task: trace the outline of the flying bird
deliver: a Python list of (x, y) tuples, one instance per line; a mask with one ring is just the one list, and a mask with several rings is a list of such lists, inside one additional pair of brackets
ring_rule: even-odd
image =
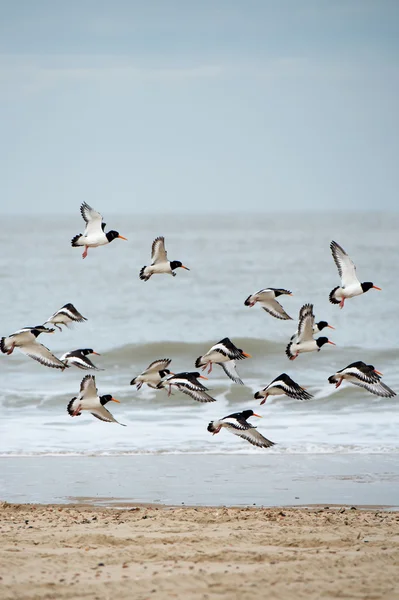
[(108, 394), (108, 395), (99, 396), (95, 381), (95, 377), (92, 375), (86, 375), (81, 382), (79, 395), (71, 399), (67, 406), (67, 411), (71, 417), (81, 416), (81, 411), (88, 410), (93, 416), (102, 421), (118, 423), (123, 426), (126, 426), (123, 424), (118, 422), (109, 411), (105, 408), (105, 404), (111, 401), (119, 403), (119, 401)]
[(275, 298), (281, 295), (287, 295), (292, 296), (292, 293), (288, 290), (276, 288), (265, 288), (248, 297), (245, 301), (244, 304), (251, 307), (255, 305), (258, 301), (264, 310), (276, 318), (284, 320), (293, 320), (285, 311), (281, 305)]
[(171, 359), (160, 359), (153, 362), (139, 375), (131, 380), (130, 385), (136, 385), (137, 390), (141, 390), (140, 389), (145, 382), (150, 388), (157, 389), (158, 384), (161, 382), (164, 377), (173, 373), (167, 368), (171, 364)]
[(350, 364), (346, 367), (328, 378), (329, 383), (334, 384), (334, 382), (337, 389), (340, 386), (343, 380), (345, 380), (353, 384), (364, 388), (373, 394), (383, 397), (392, 397), (397, 394), (380, 380), (382, 373), (376, 370), (373, 365), (368, 365), (361, 361), (357, 361)]
[(85, 202), (80, 207), (81, 214), (86, 224), (85, 230), (83, 234), (79, 234), (73, 237), (70, 244), (74, 247), (84, 246), (84, 251), (81, 258), (85, 259), (87, 255), (89, 247), (96, 247), (108, 244), (117, 238), (128, 240), (119, 234), (119, 232), (112, 230), (106, 233), (105, 231), (106, 223), (103, 222), (103, 218), (101, 214), (95, 210)]
[[(313, 326), (313, 336), (316, 335), (322, 331), (323, 329), (328, 328), (335, 330), (336, 329), (332, 326), (326, 321), (323, 321), (323, 320), (316, 323)], [(300, 309), (299, 316), (299, 322), (305, 313), (309, 311), (309, 305), (307, 304)], [(298, 329), (295, 334), (291, 337), (290, 341), (295, 343), (298, 339)]]
[(256, 414), (251, 410), (247, 410), (240, 412), (231, 414), (219, 420), (210, 421), (207, 430), (215, 435), (224, 427), (232, 433), (241, 437), (253, 445), (260, 447), (267, 448), (275, 445), (274, 442), (270, 441), (257, 431), (256, 427), (247, 422), (247, 419), (253, 416), (260, 417), (262, 416)]
[(64, 370), (68, 366), (51, 353), (49, 349), (37, 341), (37, 337), (42, 333), (54, 333), (55, 329), (49, 329), (41, 325), (34, 327), (26, 327), (21, 329), (7, 337), (2, 337), (0, 341), (0, 349), (2, 353), (10, 355), (16, 347), (23, 353), (33, 359), (45, 366), (53, 368), (58, 368)]
[(289, 377), (286, 373), (283, 373), (277, 377), (267, 386), (262, 390), (255, 393), (254, 398), (257, 399), (261, 399), (260, 405), (264, 404), (269, 396), (285, 395), (291, 398), (301, 400), (306, 400), (314, 397)]
[(92, 369), (95, 370), (103, 370), (96, 367), (91, 361), (88, 357), (89, 354), (92, 354), (100, 356), (100, 354), (96, 352), (92, 349), (78, 349), (73, 351), (65, 353), (65, 354), (59, 358), (63, 362), (68, 366), (75, 366), (81, 369), (86, 370)]
[(294, 360), (301, 353), (306, 352), (319, 351), (324, 344), (328, 343), (335, 346), (335, 343), (331, 341), (326, 337), (313, 338), (313, 330), (315, 318), (313, 311), (313, 304), (307, 304), (302, 306), (299, 313), (299, 322), (297, 335), (296, 339), (289, 342), (286, 349), (286, 354), (290, 360)]
[(54, 325), (61, 331), (62, 331), (61, 325), (68, 327), (71, 323), (76, 322), (83, 322), (88, 320), (80, 314), (72, 303), (67, 303), (60, 309), (53, 314), (45, 323), (50, 323)]
[(210, 348), (210, 350), (204, 355), (197, 358), (195, 362), (195, 367), (198, 368), (202, 367), (203, 372), (209, 366), (208, 374), (210, 374), (212, 370), (212, 364), (217, 364), (222, 367), (228, 377), (235, 382), (243, 385), (243, 381), (239, 377), (236, 371), (236, 365), (234, 361), (252, 357), (251, 355), (244, 352), (233, 344), (230, 339), (226, 337)]
[(172, 375), (166, 376), (157, 386), (157, 388), (168, 388), (168, 395), (172, 394), (171, 393), (172, 386), (176, 387), (179, 390), (188, 395), (198, 402), (212, 402), (217, 401), (207, 393), (207, 388), (198, 381), (198, 378), (208, 379), (197, 372), (183, 372)]
[(373, 288), (381, 291), (381, 288), (376, 286), (371, 282), (360, 282), (356, 274), (356, 266), (342, 247), (333, 240), (330, 245), (331, 251), (341, 279), (341, 285), (334, 288), (329, 295), (329, 299), (332, 304), (339, 304), (341, 310), (344, 306), (345, 300), (362, 294)]
[(144, 266), (140, 271), (139, 278), (147, 282), (153, 274), (169, 274), (176, 277), (175, 268), (181, 268), (190, 270), (179, 261), (169, 261), (167, 257), (167, 252), (165, 248), (165, 241), (163, 235), (154, 239), (152, 246), (151, 261), (152, 261), (150, 266)]

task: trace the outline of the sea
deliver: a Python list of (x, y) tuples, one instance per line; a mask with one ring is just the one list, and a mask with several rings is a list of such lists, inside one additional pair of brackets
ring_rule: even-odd
[[(124, 464), (134, 464), (135, 456), (147, 461), (161, 457), (150, 481), (177, 474), (173, 466), (183, 457), (191, 478), (198, 464), (233, 464), (260, 463), (293, 465), (293, 477), (299, 463), (317, 459), (320, 470), (332, 461), (350, 460), (356, 476), (358, 461), (379, 461), (379, 471), (397, 484), (399, 477), (398, 396), (383, 399), (345, 382), (337, 389), (327, 381), (330, 374), (359, 359), (383, 372), (383, 381), (399, 394), (398, 240), (399, 214), (375, 212), (333, 212), (191, 215), (178, 214), (152, 215), (114, 214), (111, 206), (97, 207), (106, 217), (107, 229), (117, 229), (128, 241), (116, 239), (109, 246), (91, 249), (83, 261), (81, 248), (72, 248), (69, 240), (83, 229), (78, 205), (68, 215), (3, 217), (0, 232), (0, 336), (6, 336), (22, 327), (41, 324), (66, 303), (71, 302), (88, 320), (38, 338), (57, 356), (79, 348), (91, 348), (102, 355), (91, 358), (101, 371), (83, 371), (74, 367), (62, 371), (46, 367), (15, 350), (12, 355), (0, 355), (0, 471), (3, 475), (0, 499), (47, 501), (59, 498), (52, 487), (45, 497), (40, 494), (40, 480), (30, 467), (16, 469), (10, 465), (44, 465), (71, 464), (91, 464), (96, 457), (107, 459), (104, 477), (110, 481), (113, 459), (124, 457)], [(195, 371), (194, 361), (225, 336), (253, 357), (237, 362), (237, 370), (245, 385), (234, 384), (216, 364), (205, 384), (217, 402), (201, 404), (180, 392), (155, 391), (144, 386), (138, 391), (129, 382), (156, 359), (170, 358), (172, 372)], [(295, 361), (289, 361), (284, 350), (296, 329), (299, 310), (304, 303), (313, 303), (316, 320), (327, 320), (336, 330), (324, 330), (336, 346), (327, 344), (318, 352), (300, 355)], [(347, 301), (343, 310), (329, 302), (328, 294), (340, 281), (329, 247), (331, 240), (338, 242), (354, 260), (360, 281), (370, 281), (382, 288)], [(117, 420), (128, 426), (100, 422), (89, 414), (71, 418), (65, 409), (70, 399), (78, 394), (82, 377), (93, 372), (100, 394), (111, 394), (121, 401), (108, 406)], [(250, 408), (264, 417), (250, 420), (276, 446), (261, 450), (224, 430), (213, 437), (207, 430), (208, 421)], [(170, 260), (179, 260), (191, 270), (177, 269), (176, 276), (158, 275), (146, 282), (139, 280), (140, 267), (149, 264), (152, 240), (163, 234)], [(253, 395), (284, 371), (314, 396), (304, 403), (284, 396), (269, 398), (262, 407)], [(245, 298), (264, 287), (287, 288), (294, 295), (279, 297), (292, 322), (275, 319), (256, 305), (251, 308), (244, 305)], [(164, 502), (170, 500), (162, 491), (136, 494), (129, 490), (128, 498)], [(97, 488), (91, 484), (79, 491), (81, 497), (95, 497)], [(220, 501), (235, 502), (231, 494)], [(117, 475), (123, 484), (125, 468)], [(390, 461), (386, 469), (380, 467), (384, 459)], [(194, 492), (192, 504), (199, 500)]]

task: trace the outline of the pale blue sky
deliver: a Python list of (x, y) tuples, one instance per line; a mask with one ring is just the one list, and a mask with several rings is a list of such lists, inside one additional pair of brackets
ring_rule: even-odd
[(75, 212), (83, 200), (105, 213), (161, 211), (177, 212), (250, 211), (360, 208), (398, 210), (399, 142), (398, 111), (399, 73), (399, 3), (394, 0), (201, 0), (112, 0), (0, 0), (0, 109), (1, 119), (0, 174), (1, 212)]

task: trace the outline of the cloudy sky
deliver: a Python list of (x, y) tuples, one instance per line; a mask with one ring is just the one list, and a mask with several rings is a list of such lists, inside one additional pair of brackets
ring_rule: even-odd
[(69, 212), (85, 200), (102, 211), (148, 212), (153, 210), (174, 212), (251, 211), (359, 208), (397, 210), (399, 181), (399, 138), (398, 115), (399, 71), (399, 2), (393, 0), (146, 0), (5, 0), (0, 3), (0, 97), (1, 128), (0, 159), (1, 212)]

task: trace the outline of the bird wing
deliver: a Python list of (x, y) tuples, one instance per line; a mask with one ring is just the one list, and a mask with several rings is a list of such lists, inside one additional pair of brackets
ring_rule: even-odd
[(309, 307), (308, 310), (303, 310), (302, 314), (301, 316), (301, 312), (304, 307), (301, 308), (300, 313), (300, 318), (298, 326), (298, 343), (313, 340), (313, 329), (315, 317), (313, 311), (313, 305), (309, 304), (310, 305), (304, 305)]
[(43, 345), (35, 341), (30, 342), (30, 343), (19, 346), (19, 350), (26, 355), (44, 365), (48, 367), (55, 368), (59, 368), (63, 369), (68, 368), (66, 364), (53, 355), (49, 349)]
[(73, 305), (69, 303), (64, 306), (53, 314), (50, 318), (46, 323), (55, 322), (59, 321), (53, 321), (56, 317), (61, 316), (66, 316), (71, 320), (77, 322), (82, 322), (88, 320), (80, 314)]
[(265, 448), (273, 446), (274, 442), (270, 441), (257, 431), (256, 427), (252, 426), (245, 422), (248, 427), (244, 427), (244, 422), (240, 421), (233, 420), (223, 419), (223, 422), (226, 426), (227, 430), (236, 435), (244, 439), (253, 445), (259, 447), (265, 447)]
[(223, 339), (218, 342), (218, 343), (211, 347), (211, 348), (205, 356), (209, 355), (213, 352), (218, 352), (223, 355), (233, 360), (240, 360), (246, 358), (240, 349), (235, 346), (228, 337)]
[(357, 380), (350, 380), (350, 382), (367, 390), (373, 394), (383, 397), (392, 397), (396, 396), (396, 393), (381, 381), (371, 383), (363, 381)]
[(356, 266), (348, 255), (341, 246), (334, 241), (331, 241), (330, 247), (334, 261), (337, 267), (341, 280), (343, 287), (347, 287), (355, 283), (359, 283), (356, 273)]
[(274, 317), (279, 319), (286, 320), (293, 320), (285, 311), (282, 306), (278, 301), (272, 298), (268, 300), (260, 300), (260, 303), (263, 309)]
[[(342, 373), (354, 377), (358, 380), (367, 383), (372, 384), (380, 382), (380, 376), (372, 370), (363, 370), (357, 367), (348, 367), (340, 372), (337, 372), (338, 377)], [(364, 366), (367, 367), (367, 365)]]
[(153, 361), (149, 366), (148, 366), (146, 370), (141, 373), (141, 375), (147, 374), (151, 372), (152, 373), (161, 371), (167, 368), (171, 362), (171, 359), (161, 359)]
[(217, 401), (206, 392), (206, 391), (198, 389), (194, 389), (183, 385), (177, 385), (178, 389), (191, 397), (195, 400), (199, 402), (205, 403), (206, 402), (214, 402)]
[(126, 425), (121, 423), (116, 420), (113, 416), (105, 407), (101, 405), (99, 408), (91, 411), (91, 414), (98, 419), (102, 421), (109, 422), (113, 422), (119, 424), (123, 426), (127, 426)]
[(277, 378), (263, 391), (267, 391), (268, 388), (277, 387), (279, 388), (288, 396), (295, 399), (302, 400), (309, 399), (313, 397), (312, 395), (308, 393), (305, 389), (300, 386), (287, 375), (283, 378)]
[(88, 370), (91, 369), (102, 371), (103, 369), (97, 368), (87, 356), (70, 356), (69, 359), (70, 364), (71, 364), (79, 368)]
[(86, 224), (84, 235), (87, 236), (90, 234), (102, 232), (106, 225), (102, 223), (103, 219), (102, 215), (96, 211), (90, 206), (85, 202), (81, 206), (80, 210), (83, 218)]
[(95, 377), (94, 375), (86, 375), (82, 380), (80, 386), (80, 399), (91, 397), (98, 397), (98, 391), (96, 386)]
[(184, 376), (180, 377), (178, 376), (169, 376), (162, 381), (169, 385), (175, 385), (179, 387), (182, 386), (187, 388), (191, 390), (202, 391), (208, 389), (204, 385), (195, 379), (194, 380), (185, 378)]
[(234, 360), (232, 360), (227, 362), (219, 363), (228, 377), (236, 383), (243, 385), (244, 385), (243, 381), (240, 378), (236, 370), (236, 364)]
[(152, 265), (159, 263), (167, 262), (167, 253), (165, 249), (165, 243), (164, 238), (165, 237), (161, 236), (156, 238), (153, 242), (152, 247), (152, 251), (151, 255)]

